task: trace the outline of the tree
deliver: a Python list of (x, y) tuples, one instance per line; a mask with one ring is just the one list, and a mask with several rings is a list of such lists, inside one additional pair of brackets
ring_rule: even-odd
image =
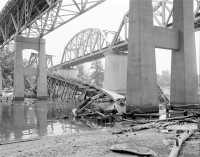
[(90, 78), (89, 73), (85, 71), (84, 66), (85, 65), (78, 65), (77, 67), (78, 73), (77, 78), (82, 81), (84, 81), (88, 83), (90, 83)]
[(77, 78), (81, 80), (81, 78), (85, 73), (84, 69), (84, 65), (81, 64), (81, 65), (76, 66), (78, 71), (78, 73)]
[(93, 61), (91, 65), (90, 69), (93, 70), (93, 71), (90, 76), (91, 79), (94, 84), (100, 87), (102, 87), (103, 82), (104, 78), (104, 68), (103, 70), (102, 60), (95, 60), (97, 61)]
[(161, 75), (158, 74), (157, 77), (158, 84), (161, 86), (169, 87), (170, 85), (171, 74), (169, 74), (171, 73), (167, 70), (164, 71), (163, 70)]
[(14, 75), (13, 71), (14, 73), (14, 68), (12, 65), (11, 67), (9, 66), (4, 65), (3, 67), (2, 65), (2, 74), (3, 88), (11, 88), (13, 85), (13, 81)]

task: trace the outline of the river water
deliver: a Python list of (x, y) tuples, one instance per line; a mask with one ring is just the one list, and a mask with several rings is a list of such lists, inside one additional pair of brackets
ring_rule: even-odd
[(0, 144), (3, 143), (15, 141), (18, 141), (35, 138), (46, 136), (63, 135), (61, 134), (77, 133), (94, 130), (99, 129), (103, 129), (105, 124), (98, 123), (94, 122), (76, 120), (72, 115), (71, 109), (75, 108), (75, 104), (72, 102), (63, 102), (58, 99), (45, 101), (43, 100), (26, 99), (23, 101), (17, 101), (13, 102), (6, 98), (2, 98), (0, 104)]

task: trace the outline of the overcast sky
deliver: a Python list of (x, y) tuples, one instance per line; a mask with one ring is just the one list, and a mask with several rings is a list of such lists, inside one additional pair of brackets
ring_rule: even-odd
[[(108, 30), (117, 31), (121, 21), (124, 15), (128, 10), (129, 6), (129, 0), (105, 0), (107, 1), (103, 3), (89, 11), (77, 18), (61, 27), (44, 37), (46, 40), (46, 53), (49, 54), (54, 55), (54, 65), (60, 63), (64, 48), (69, 40), (77, 33), (82, 30), (88, 28), (99, 28), (104, 30)], [(169, 70), (170, 72), (171, 67), (170, 62), (171, 64), (171, 51), (156, 49), (156, 56), (157, 72), (160, 73), (164, 70)], [(197, 58), (199, 58), (199, 37), (200, 35), (196, 33), (196, 38)], [(3, 6), (4, 6), (7, 1), (8, 0), (1, 0), (0, 7), (0, 11)]]

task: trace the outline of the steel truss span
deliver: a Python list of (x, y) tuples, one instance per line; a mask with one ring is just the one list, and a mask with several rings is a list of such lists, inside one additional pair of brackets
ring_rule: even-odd
[(20, 35), (26, 37), (42, 37), (77, 17), (105, 1), (106, 0), (9, 0), (3, 9), (0, 13), (0, 46), (4, 46), (17, 35)]
[[(87, 97), (94, 98), (94, 96), (99, 98), (101, 98), (96, 101), (103, 102), (118, 102), (120, 105), (120, 102), (124, 101), (124, 97), (123, 96), (119, 96), (117, 99), (113, 97), (112, 92), (105, 90), (97, 86), (89, 84), (73, 78), (66, 78), (56, 75), (48, 74), (47, 79), (48, 92), (48, 96), (51, 98), (58, 97), (66, 101), (70, 100), (73, 101), (77, 100), (80, 101)], [(169, 102), (168, 98), (165, 96), (163, 92), (159, 86), (157, 86), (158, 98), (158, 102), (160, 103), (164, 103), (168, 104)]]
[[(108, 92), (94, 85), (89, 84), (73, 78), (66, 78), (56, 75), (48, 74), (47, 77), (48, 95), (50, 97), (59, 97), (63, 100), (82, 100), (84, 96), (85, 97), (92, 97), (97, 95), (101, 95), (102, 99), (104, 99), (104, 101), (116, 101)], [(83, 97), (80, 99), (78, 98)]]
[[(82, 58), (85, 56), (90, 56), (92, 61), (94, 58), (91, 56), (94, 54), (98, 51), (106, 49), (111, 45), (112, 40), (116, 33), (117, 32), (112, 31), (108, 31), (102, 30), (95, 28), (91, 28), (80, 31), (79, 33), (78, 33), (69, 41), (64, 49), (64, 51), (61, 63), (64, 63), (68, 61), (72, 61), (80, 59), (82, 56)], [(95, 55), (95, 59), (101, 58), (103, 56), (99, 55)], [(76, 64), (75, 62), (74, 65)]]
[[(124, 16), (117, 31), (118, 32), (110, 31), (103, 31), (99, 29), (93, 28), (83, 30), (78, 33), (69, 41), (64, 49), (63, 56), (60, 64), (54, 67), (55, 68), (64, 67), (62, 66), (69, 67), (73, 66), (101, 58), (103, 58), (105, 53), (113, 50), (118, 53), (125, 53), (128, 49), (128, 39), (129, 11)], [(152, 0), (153, 14), (153, 21), (155, 26), (171, 28), (173, 21), (173, 0)], [(195, 0), (194, 3), (195, 8), (194, 11), (194, 30), (199, 32), (200, 28), (200, 0)], [(107, 38), (109, 34), (109, 43)]]

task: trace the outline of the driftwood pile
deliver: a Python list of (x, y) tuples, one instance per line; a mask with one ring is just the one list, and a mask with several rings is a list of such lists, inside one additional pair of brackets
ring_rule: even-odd
[[(161, 120), (157, 119), (151, 120), (153, 119), (143, 120), (139, 120), (123, 119), (123, 121), (129, 122), (132, 124), (127, 128), (125, 128), (112, 131), (112, 134), (123, 134), (127, 132), (133, 132), (140, 131), (146, 129), (154, 129), (162, 133), (169, 133), (170, 131), (174, 131), (173, 126), (175, 126), (177, 135), (176, 139), (174, 140), (174, 144), (168, 157), (177, 157), (182, 146), (182, 144), (196, 132), (200, 132), (200, 111), (198, 108), (194, 110), (195, 109), (188, 108), (186, 111), (186, 109), (182, 112), (184, 116), (170, 118), (162, 119)], [(188, 128), (187, 124), (194, 124), (193, 127)], [(116, 151), (120, 152), (119, 147)], [(167, 140), (163, 139), (163, 143)], [(189, 115), (185, 114), (189, 112)], [(143, 117), (146, 114), (142, 114)], [(109, 149), (113, 151), (113, 146), (112, 149)], [(134, 152), (132, 153), (138, 153), (136, 152), (138, 151)], [(141, 155), (142, 157), (142, 153), (140, 151)], [(180, 109), (178, 112), (180, 113)], [(147, 114), (148, 116), (151, 114)], [(125, 148), (121, 148), (122, 150)], [(154, 156), (156, 155), (151, 155)]]

